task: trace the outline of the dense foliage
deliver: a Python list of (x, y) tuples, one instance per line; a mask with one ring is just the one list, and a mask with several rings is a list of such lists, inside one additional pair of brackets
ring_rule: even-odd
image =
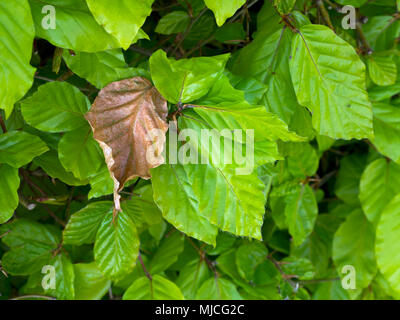
[[(0, 299), (18, 298), (56, 299), (393, 299), (400, 298), (400, 53), (400, 0), (130, 0), (0, 0), (0, 294)], [(238, 175), (239, 162), (202, 164), (159, 162), (150, 166), (142, 161), (144, 152), (154, 146), (161, 151), (176, 127), (167, 126), (169, 120), (180, 130), (213, 129), (220, 139), (224, 129), (254, 130), (254, 147), (242, 140), (232, 142), (254, 152), (255, 171)], [(207, 145), (189, 140), (179, 141), (180, 148), (190, 146), (210, 158), (212, 154)], [(154, 145), (144, 137), (151, 128), (159, 128), (164, 135)]]

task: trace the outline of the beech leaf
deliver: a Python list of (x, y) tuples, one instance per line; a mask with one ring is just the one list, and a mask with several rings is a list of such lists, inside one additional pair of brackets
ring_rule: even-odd
[[(116, 210), (120, 212), (120, 205), (118, 192), (122, 190), (126, 182), (136, 177), (150, 179), (150, 169), (163, 163), (162, 153), (165, 140), (165, 134), (168, 128), (166, 121), (168, 111), (166, 101), (157, 90), (147, 79), (140, 77), (134, 77), (129, 79), (114, 82), (108, 85), (100, 91), (90, 110), (85, 116), (93, 130), (94, 137), (99, 143), (103, 150), (107, 165), (114, 182), (114, 201)], [(146, 156), (150, 146), (157, 157), (156, 161), (148, 162)], [(164, 133), (160, 139), (158, 135), (152, 140), (152, 130), (160, 129)]]

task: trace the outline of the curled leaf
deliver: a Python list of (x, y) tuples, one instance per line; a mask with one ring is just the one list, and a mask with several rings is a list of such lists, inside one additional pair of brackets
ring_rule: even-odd
[[(93, 130), (94, 137), (99, 143), (104, 153), (107, 165), (114, 182), (114, 194), (115, 210), (120, 210), (119, 196), (118, 192), (123, 188), (126, 182), (136, 177), (150, 179), (150, 169), (156, 167), (164, 162), (161, 154), (163, 150), (165, 139), (165, 134), (168, 128), (166, 121), (168, 111), (166, 101), (157, 90), (147, 79), (140, 77), (135, 77), (129, 79), (113, 82), (100, 91), (90, 110), (85, 116)], [(150, 151), (156, 156), (149, 161), (148, 156)]]

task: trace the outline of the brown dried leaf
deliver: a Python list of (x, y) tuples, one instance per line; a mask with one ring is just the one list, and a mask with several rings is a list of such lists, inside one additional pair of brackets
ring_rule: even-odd
[[(150, 179), (150, 169), (159, 166), (163, 161), (161, 155), (164, 145), (166, 132), (168, 128), (166, 121), (168, 111), (166, 101), (147, 79), (140, 77), (132, 78), (114, 82), (101, 89), (90, 110), (85, 116), (93, 130), (94, 137), (99, 143), (103, 150), (108, 168), (114, 181), (114, 195), (115, 209), (120, 210), (119, 193), (126, 182), (136, 177), (140, 177), (146, 179)], [(157, 161), (148, 162), (146, 156), (150, 148), (159, 156)], [(152, 130), (162, 130), (162, 137), (151, 135)]]

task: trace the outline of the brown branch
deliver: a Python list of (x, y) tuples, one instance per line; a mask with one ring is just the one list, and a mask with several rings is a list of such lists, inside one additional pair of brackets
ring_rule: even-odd
[(298, 284), (291, 280), (293, 278), (297, 276), (293, 275), (287, 275), (282, 269), (278, 261), (276, 261), (270, 254), (267, 258), (272, 262), (281, 274), (282, 278), (288, 282), (292, 287), (292, 288), (296, 288), (298, 285)]
[(57, 77), (57, 81), (60, 81), (61, 82), (66, 80), (75, 74), (70, 70), (67, 71), (67, 72), (62, 75), (58, 78)]
[(151, 56), (153, 52), (150, 50), (143, 48), (139, 47), (136, 45), (132, 45), (129, 47), (129, 51), (130, 50), (134, 52), (136, 52), (145, 56), (149, 57)]
[(6, 231), (5, 233), (1, 234), (0, 235), (0, 239), (7, 235), (7, 234), (11, 232), (11, 230)]
[(4, 134), (5, 133), (7, 132), (7, 129), (3, 118), (0, 114), (0, 125)]
[[(22, 176), (24, 181), (26, 181), (28, 185), (31, 190), (35, 195), (37, 197), (39, 196), (38, 192), (40, 193), (42, 197), (47, 197), (48, 199), (48, 195), (37, 185), (30, 179), (28, 173), (25, 169), (21, 168), (19, 170), (20, 175)], [(59, 218), (46, 204), (38, 202), (39, 203), (40, 203), (53, 219), (58, 223), (64, 227), (66, 226), (66, 223)]]
[(362, 52), (363, 52), (363, 54), (371, 55), (373, 53), (373, 49), (370, 46), (363, 31), (361, 26), (361, 22), (357, 21), (356, 26), (357, 33), (364, 49)]
[(186, 37), (190, 32), (193, 26), (208, 9), (206, 8), (205, 8), (193, 19), (192, 19), (189, 25), (185, 31), (182, 35), (180, 39), (172, 52), (172, 54), (170, 55), (174, 56), (176, 52), (179, 48), (185, 39)]
[(248, 4), (246, 2), (242, 9), (236, 13), (233, 17), (228, 20), (227, 23), (231, 23), (237, 20), (244, 14), (246, 14), (247, 11), (248, 13), (248, 9), (249, 9), (258, 2), (258, 0), (254, 0), (254, 1)]
[(322, 0), (316, 0), (316, 3), (319, 10), (324, 20), (328, 26), (330, 28), (335, 32), (333, 25), (328, 12), (326, 9), (324, 4)]
[(141, 256), (141, 254), (139, 251), (138, 260), (139, 260), (143, 270), (147, 278), (151, 281), (152, 281), (152, 277), (151, 275), (145, 266), (145, 265)]
[(187, 236), (185, 236), (189, 243), (192, 245), (199, 255), (201, 260), (205, 262), (210, 270), (213, 272), (215, 277), (218, 278), (219, 276), (218, 271), (217, 271), (213, 262), (208, 259), (205, 252), (196, 246), (192, 239)]
[(302, 285), (309, 284), (314, 284), (327, 282), (331, 282), (340, 280), (340, 277), (335, 277), (337, 278), (320, 279), (303, 280), (302, 280), (298, 282)]
[(200, 49), (205, 45), (214, 40), (214, 34), (207, 39), (203, 41), (200, 41), (195, 47), (191, 49), (183, 55), (183, 58), (185, 58), (189, 56), (196, 51)]

